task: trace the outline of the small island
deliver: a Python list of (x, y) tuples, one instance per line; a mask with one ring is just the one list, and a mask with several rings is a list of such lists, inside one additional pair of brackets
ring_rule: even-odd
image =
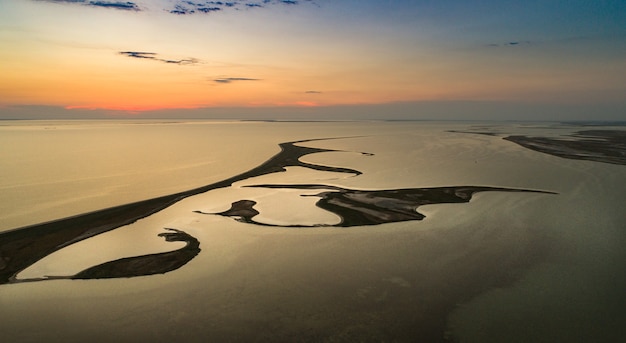
[[(504, 188), (467, 186), (451, 187), (401, 189), (385, 190), (357, 190), (325, 185), (259, 185), (254, 187), (294, 189), (318, 189), (326, 191), (311, 196), (321, 197), (316, 206), (338, 215), (342, 220), (336, 225), (328, 225), (318, 224), (313, 227), (325, 226), (340, 227), (367, 226), (414, 220), (421, 220), (426, 217), (416, 210), (422, 205), (452, 203), (466, 203), (470, 201), (474, 193), (490, 191), (511, 192), (529, 192), (551, 194), (555, 193), (543, 191)], [(260, 213), (253, 207), (257, 203), (252, 200), (241, 200), (233, 203), (229, 210), (213, 214), (232, 217), (241, 222), (266, 226), (289, 227), (306, 227), (301, 225), (275, 225), (263, 223), (252, 219)], [(199, 211), (195, 213), (210, 214)]]

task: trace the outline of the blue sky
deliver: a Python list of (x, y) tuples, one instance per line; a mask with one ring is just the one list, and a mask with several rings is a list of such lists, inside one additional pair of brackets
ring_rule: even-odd
[[(263, 116), (290, 111), (296, 116), (337, 117), (379, 117), (385, 119), (461, 118), (530, 119), (553, 117), (557, 119), (626, 119), (626, 58), (626, 1), (332, 1), (328, 0), (182, 1), (0, 0), (0, 103), (0, 118), (160, 116), (222, 117)], [(533, 109), (529, 111), (509, 111), (514, 107)]]

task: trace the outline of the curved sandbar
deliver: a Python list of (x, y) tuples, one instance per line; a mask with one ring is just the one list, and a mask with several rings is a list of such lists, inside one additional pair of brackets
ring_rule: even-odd
[(119, 278), (163, 274), (178, 269), (190, 261), (201, 251), (199, 241), (194, 237), (183, 231), (168, 228), (169, 232), (161, 233), (157, 236), (164, 237), (167, 242), (183, 241), (187, 243), (184, 247), (173, 251), (123, 258), (111, 261), (94, 266), (84, 270), (72, 276), (47, 276), (43, 278), (25, 279), (16, 280), (15, 282), (27, 282), (60, 279), (94, 279)]
[[(380, 224), (416, 220), (422, 220), (426, 216), (416, 211), (419, 206), (432, 204), (455, 203), (466, 203), (470, 201), (474, 193), (490, 191), (511, 192), (528, 192), (548, 194), (556, 194), (551, 192), (531, 190), (474, 186), (468, 186), (379, 190), (372, 191), (348, 189), (334, 186), (320, 185), (258, 185), (249, 187), (302, 189), (323, 189), (328, 190), (315, 195), (308, 195), (322, 198), (315, 205), (335, 214), (342, 218), (340, 223), (333, 225), (314, 225), (321, 226), (346, 227), (376, 225)], [(229, 210), (215, 214), (224, 216), (233, 217), (242, 222), (267, 226), (290, 227), (308, 227), (300, 225), (275, 225), (258, 222), (252, 218), (260, 213), (252, 207), (257, 203), (251, 200), (241, 200), (233, 203)], [(197, 213), (208, 214), (199, 211)]]
[(187, 197), (230, 186), (237, 181), (272, 173), (286, 171), (285, 167), (298, 166), (323, 171), (329, 171), (359, 175), (361, 172), (351, 169), (312, 164), (299, 161), (300, 157), (314, 153), (340, 151), (330, 149), (303, 147), (294, 144), (327, 139), (311, 139), (283, 143), (279, 144), (281, 151), (259, 166), (243, 173), (221, 181), (187, 191), (92, 212), (62, 219), (15, 229), (0, 233), (0, 285), (17, 282), (16, 275), (25, 269), (52, 253), (74, 243), (120, 227), (131, 224), (140, 219), (160, 211)]
[(172, 232), (160, 233), (159, 236), (164, 237), (167, 242), (182, 241), (187, 243), (185, 247), (174, 251), (124, 258), (104, 263), (84, 270), (69, 278), (72, 279), (90, 279), (113, 278), (129, 277), (162, 274), (178, 269), (194, 258), (201, 250), (197, 239), (183, 231), (167, 228)]

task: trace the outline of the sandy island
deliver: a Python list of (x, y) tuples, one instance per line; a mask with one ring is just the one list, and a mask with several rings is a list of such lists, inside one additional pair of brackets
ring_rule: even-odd
[[(348, 189), (334, 186), (320, 185), (260, 185), (248, 187), (307, 189), (317, 189), (328, 190), (315, 195), (308, 195), (321, 197), (316, 206), (338, 215), (342, 220), (336, 225), (314, 225), (309, 227), (329, 226), (338, 227), (368, 226), (389, 223), (424, 219), (426, 217), (417, 211), (418, 206), (433, 204), (456, 203), (464, 203), (469, 202), (475, 193), (489, 191), (512, 192), (529, 192), (555, 194), (550, 192), (530, 190), (489, 187), (479, 187), (471, 186), (380, 190), (373, 191)], [(305, 227), (301, 225), (276, 225), (259, 222), (252, 218), (260, 213), (253, 207), (257, 203), (252, 200), (241, 200), (233, 203), (229, 210), (217, 213), (194, 212), (204, 214), (215, 214), (229, 217), (233, 217), (242, 222), (259, 225), (281, 227)]]

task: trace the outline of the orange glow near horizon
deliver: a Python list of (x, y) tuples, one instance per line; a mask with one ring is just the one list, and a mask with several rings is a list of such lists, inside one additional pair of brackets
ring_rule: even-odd
[(165, 110), (174, 109), (195, 109), (202, 108), (202, 106), (174, 106), (170, 107), (162, 106), (145, 106), (123, 105), (83, 105), (73, 106), (66, 106), (63, 108), (70, 110), (82, 109), (87, 110), (100, 110), (117, 111), (135, 113), (151, 111)]
[[(130, 11), (86, 5), (79, 1), (5, 1), (0, 12), (0, 97), (0, 106), (49, 106), (74, 110), (85, 109), (137, 113), (172, 109), (297, 107), (301, 108), (437, 101), (441, 102), (470, 101), (527, 102), (563, 104), (620, 102), (625, 92), (626, 64), (615, 34), (596, 39), (571, 39), (557, 35), (550, 41), (543, 34), (527, 41), (511, 41), (519, 35), (509, 36), (510, 30), (498, 24), (488, 30), (493, 36), (472, 31), (460, 32), (449, 23), (466, 20), (462, 16), (429, 28), (429, 18), (418, 3), (404, 2), (382, 5), (378, 1), (370, 4), (383, 7), (363, 17), (339, 18), (337, 10), (350, 4), (331, 1), (315, 7), (302, 3), (288, 5), (277, 1), (263, 9), (239, 8), (208, 14), (173, 15), (158, 6)], [(411, 16), (392, 18), (395, 12), (385, 12), (386, 7), (397, 7), (413, 11)]]
[[(66, 110), (99, 110), (116, 111), (132, 113), (136, 113), (165, 110), (187, 110), (209, 108), (227, 108), (231, 107), (246, 108), (262, 108), (283, 107), (287, 108), (298, 107), (309, 108), (325, 106), (314, 102), (301, 101), (290, 103), (253, 103), (236, 106), (210, 105), (186, 105), (182, 104), (178, 105), (145, 105), (123, 104), (117, 104), (113, 105), (109, 104), (73, 105), (63, 106)], [(345, 105), (343, 104), (333, 104), (336, 105)]]

